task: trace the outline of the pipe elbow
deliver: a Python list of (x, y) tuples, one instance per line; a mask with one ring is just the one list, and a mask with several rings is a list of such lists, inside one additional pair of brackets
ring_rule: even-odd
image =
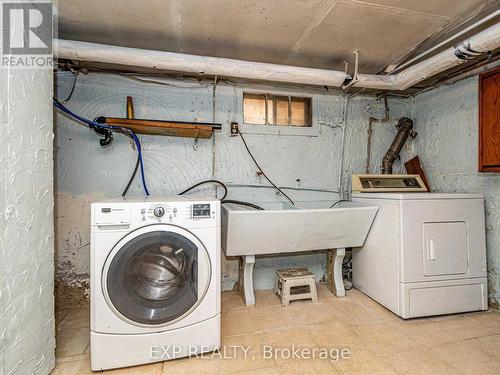
[(403, 117), (398, 120), (396, 127), (398, 131), (391, 145), (386, 153), (383, 158), (382, 163), (382, 174), (392, 174), (392, 168), (394, 160), (396, 159), (413, 128), (413, 120), (407, 117)]
[(409, 131), (413, 129), (413, 120), (407, 117), (403, 117), (398, 120), (398, 124), (397, 125), (398, 129), (402, 129), (404, 131)]

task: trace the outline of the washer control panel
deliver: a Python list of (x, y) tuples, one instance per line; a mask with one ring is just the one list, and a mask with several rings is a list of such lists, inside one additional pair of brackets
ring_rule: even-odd
[(180, 227), (197, 228), (205, 228), (220, 227), (221, 222), (220, 207), (220, 201), (216, 199), (199, 199), (185, 198), (174, 196), (171, 201), (167, 200), (153, 200), (124, 202), (120, 200), (113, 201), (92, 203), (91, 225), (98, 228), (103, 231), (112, 231), (116, 230), (121, 231), (152, 224), (172, 224)]
[(195, 218), (210, 218), (211, 216), (211, 208), (209, 203), (203, 203), (201, 204), (193, 204), (192, 207), (192, 217)]
[(162, 206), (158, 206), (154, 208), (153, 211), (154, 216), (158, 217), (158, 218), (163, 216), (165, 214), (165, 210)]
[(191, 203), (179, 205), (180, 204), (173, 205), (158, 203), (138, 206), (138, 210), (140, 214), (140, 221), (143, 223), (151, 222), (162, 223), (171, 223), (179, 225), (187, 221), (198, 221), (203, 222), (211, 220), (209, 219), (215, 220), (216, 216), (216, 205), (207, 202), (205, 203)]

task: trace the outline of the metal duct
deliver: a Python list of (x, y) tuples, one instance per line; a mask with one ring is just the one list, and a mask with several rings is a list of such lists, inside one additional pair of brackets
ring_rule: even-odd
[(383, 159), (382, 174), (392, 174), (393, 161), (397, 158), (409, 135), (413, 138), (417, 135), (413, 130), (413, 121), (407, 117), (403, 117), (398, 120), (396, 127), (398, 131), (391, 145), (388, 150)]

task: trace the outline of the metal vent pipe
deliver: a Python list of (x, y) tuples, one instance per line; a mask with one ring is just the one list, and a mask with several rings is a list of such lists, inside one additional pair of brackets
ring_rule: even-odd
[(410, 136), (414, 137), (417, 135), (413, 131), (413, 121), (407, 117), (403, 117), (398, 120), (396, 127), (398, 131), (391, 145), (388, 150), (383, 159), (382, 174), (392, 174), (393, 161), (397, 158), (409, 135)]

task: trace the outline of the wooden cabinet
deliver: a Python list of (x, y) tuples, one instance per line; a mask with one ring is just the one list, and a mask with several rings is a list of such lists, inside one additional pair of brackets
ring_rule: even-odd
[(496, 69), (481, 75), (479, 79), (479, 127), (479, 171), (484, 172), (500, 172), (500, 69)]

